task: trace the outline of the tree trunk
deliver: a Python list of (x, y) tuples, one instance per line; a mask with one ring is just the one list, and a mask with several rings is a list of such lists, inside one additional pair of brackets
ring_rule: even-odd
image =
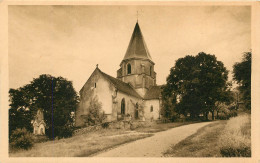
[(190, 117), (193, 121), (194, 117), (194, 113), (192, 111), (190, 114)]
[(208, 112), (204, 112), (204, 117), (207, 122), (208, 119)]
[(214, 109), (212, 112), (212, 119), (213, 121), (215, 117), (214, 116)]
[(219, 111), (217, 111), (217, 113), (216, 118), (219, 119), (219, 115), (218, 117)]
[(208, 121), (208, 113), (210, 112), (206, 112), (206, 121)]

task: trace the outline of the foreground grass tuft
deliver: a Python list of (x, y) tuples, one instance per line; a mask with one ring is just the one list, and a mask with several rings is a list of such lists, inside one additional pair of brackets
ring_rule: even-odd
[(251, 124), (250, 115), (246, 114), (233, 118), (230, 119), (227, 124), (224, 131), (224, 134), (222, 134), (219, 141), (220, 145), (220, 152), (223, 157), (250, 157), (251, 155)]

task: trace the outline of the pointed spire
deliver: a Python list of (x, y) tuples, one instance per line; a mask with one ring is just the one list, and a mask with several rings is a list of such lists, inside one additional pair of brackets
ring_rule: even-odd
[(138, 22), (138, 15), (139, 17), (138, 13), (139, 14), (137, 9), (137, 24)]
[(132, 58), (148, 59), (152, 61), (152, 59), (150, 55), (144, 40), (141, 30), (139, 26), (138, 21), (137, 22), (134, 29), (129, 45), (123, 60), (129, 59)]

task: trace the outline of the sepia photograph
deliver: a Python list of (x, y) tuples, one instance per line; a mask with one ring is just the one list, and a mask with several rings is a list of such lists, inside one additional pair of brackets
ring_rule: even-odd
[(218, 158), (231, 157), (252, 157), (251, 136), (251, 67), (252, 57), (251, 28), (251, 15), (252, 9), (250, 5), (178, 5), (22, 5), (8, 5), (8, 63), (9, 67), (8, 150), (9, 157), (165, 157), (169, 158), (196, 157)]

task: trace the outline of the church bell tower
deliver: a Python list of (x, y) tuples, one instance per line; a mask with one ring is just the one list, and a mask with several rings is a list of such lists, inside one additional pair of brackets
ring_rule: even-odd
[(140, 28), (138, 22), (137, 22), (134, 29), (132, 36), (125, 55), (123, 59), (120, 64), (120, 68), (117, 72), (117, 78), (123, 81), (124, 82), (128, 83), (143, 97), (150, 86), (155, 86), (156, 84), (156, 73), (154, 70), (154, 62), (153, 62), (149, 52), (146, 45)]

